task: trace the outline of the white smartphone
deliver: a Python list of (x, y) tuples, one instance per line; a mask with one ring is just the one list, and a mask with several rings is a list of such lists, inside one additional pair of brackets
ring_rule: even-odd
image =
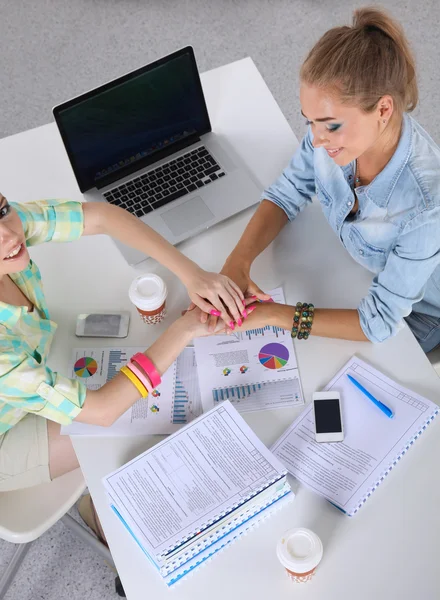
[(341, 413), (340, 393), (331, 391), (329, 392), (317, 392), (313, 394), (313, 399), (315, 422), (315, 438), (317, 442), (338, 442), (343, 441), (344, 437), (343, 430), (343, 425)]
[(82, 314), (78, 315), (76, 326), (76, 336), (83, 337), (114, 337), (123, 338), (128, 335), (128, 331), (130, 316), (130, 312), (120, 312), (122, 313), (96, 314)]

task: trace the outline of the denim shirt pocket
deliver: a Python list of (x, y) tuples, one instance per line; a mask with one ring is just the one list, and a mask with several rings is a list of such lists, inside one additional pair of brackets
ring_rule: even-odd
[(318, 179), (315, 179), (316, 194), (318, 199), (321, 204), (322, 205), (327, 208), (332, 204), (332, 200), (331, 197), (325, 190), (320, 183)]
[(350, 242), (350, 253), (354, 259), (369, 270), (375, 273), (382, 271), (385, 266), (387, 257), (387, 251), (371, 244), (366, 241), (356, 227), (353, 224), (350, 228), (349, 236)]

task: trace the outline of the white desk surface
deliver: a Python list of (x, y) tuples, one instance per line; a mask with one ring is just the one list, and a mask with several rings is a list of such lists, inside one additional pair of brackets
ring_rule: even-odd
[[(108, 507), (100, 478), (158, 441), (158, 437), (105, 439), (79, 438), (73, 441), (87, 482), (103, 524), (128, 600), (177, 598), (183, 600), (256, 598), (342, 600), (438, 598), (440, 584), (437, 551), (440, 528), (439, 425), (435, 422), (355, 518), (346, 517), (321, 498), (301, 487), (294, 502), (170, 591)], [(149, 345), (188, 303), (184, 289), (178, 280), (151, 260), (134, 269), (127, 265), (109, 238), (84, 238), (74, 244), (46, 245), (30, 251), (41, 270), (51, 315), (59, 325), (50, 361), (51, 366), (65, 373), (73, 346)], [(251, 274), (265, 290), (282, 284), (288, 302), (313, 301), (316, 306), (354, 308), (367, 289), (372, 276), (356, 264), (347, 254), (323, 218), (316, 203), (299, 216), (257, 260)], [(264, 186), (277, 177), (298, 143), (252, 60), (248, 58), (204, 74), (202, 80), (214, 130), (226, 135)], [(295, 344), (306, 400), (310, 401), (312, 392), (327, 383), (334, 373), (355, 353), (411, 389), (437, 402), (440, 396), (440, 381), (408, 329), (404, 329), (398, 336), (380, 345), (314, 338)], [(1, 190), (10, 200), (23, 201), (46, 197), (82, 199), (53, 123), (0, 141)], [(122, 340), (92, 340), (73, 336), (77, 313), (104, 310), (131, 310), (127, 295), (129, 283), (136, 274), (150, 270), (160, 273), (169, 285), (169, 316), (165, 323), (151, 328), (140, 323), (133, 309), (129, 338)], [(310, 527), (318, 533), (324, 544), (324, 558), (312, 583), (292, 588), (277, 560), (274, 549), (278, 538), (286, 529), (298, 526)], [(181, 250), (207, 269), (218, 270), (235, 244), (253, 212), (249, 210), (181, 245)], [(274, 442), (301, 409), (285, 409), (249, 414), (244, 418), (267, 445)]]

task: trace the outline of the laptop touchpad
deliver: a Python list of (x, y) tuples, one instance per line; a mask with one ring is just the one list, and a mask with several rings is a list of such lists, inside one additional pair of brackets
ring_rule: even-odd
[(195, 229), (207, 222), (215, 218), (214, 215), (203, 201), (201, 197), (197, 196), (188, 200), (182, 204), (161, 214), (162, 218), (171, 231), (175, 236), (179, 236)]

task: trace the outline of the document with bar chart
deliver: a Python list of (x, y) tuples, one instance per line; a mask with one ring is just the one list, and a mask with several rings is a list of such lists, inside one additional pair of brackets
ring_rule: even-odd
[[(109, 428), (74, 422), (68, 426), (62, 427), (62, 434), (71, 435), (106, 435), (111, 436), (157, 434), (168, 434), (174, 432), (197, 417), (202, 413), (202, 408), (195, 365), (194, 348), (186, 348), (183, 352), (163, 376), (161, 385), (145, 399), (140, 399)], [(120, 369), (136, 352), (143, 351), (143, 347), (117, 348), (78, 348), (73, 350), (70, 373), (70, 377), (79, 379), (91, 390), (96, 390), (113, 378)]]
[[(203, 409), (207, 411), (220, 402), (228, 400), (241, 412), (270, 409), (296, 405), (304, 403), (298, 367), (293, 344), (289, 331), (277, 327), (267, 326), (263, 328), (241, 332), (234, 332), (229, 335), (219, 335), (197, 339), (194, 343)], [(284, 295), (281, 287), (269, 292), (275, 302), (284, 303)]]

